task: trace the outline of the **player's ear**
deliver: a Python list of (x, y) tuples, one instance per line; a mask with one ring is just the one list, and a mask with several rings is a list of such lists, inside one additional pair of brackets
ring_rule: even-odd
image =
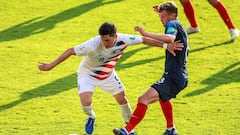
[(115, 40), (117, 38), (117, 34), (115, 32), (114, 36)]
[(173, 13), (172, 12), (171, 16), (173, 19), (177, 18), (177, 14)]

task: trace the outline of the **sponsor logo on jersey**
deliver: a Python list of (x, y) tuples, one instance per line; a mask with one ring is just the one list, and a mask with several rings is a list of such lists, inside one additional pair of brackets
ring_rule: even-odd
[(174, 27), (168, 27), (166, 33), (172, 33), (176, 30), (175, 29)]
[(135, 40), (135, 38), (136, 37), (132, 36), (128, 39), (133, 40)]
[(119, 46), (125, 44), (125, 42), (124, 41), (120, 41), (116, 43), (116, 46)]

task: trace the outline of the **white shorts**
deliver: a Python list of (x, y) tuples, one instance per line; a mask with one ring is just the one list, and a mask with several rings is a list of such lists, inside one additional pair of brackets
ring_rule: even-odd
[(78, 73), (78, 94), (80, 94), (84, 92), (94, 92), (95, 87), (98, 87), (104, 91), (108, 93), (110, 93), (114, 95), (120, 92), (125, 90), (125, 88), (121, 81), (117, 75), (114, 69), (112, 73), (108, 78), (107, 78), (103, 80), (97, 80), (97, 79), (86, 74), (81, 72), (82, 73)]

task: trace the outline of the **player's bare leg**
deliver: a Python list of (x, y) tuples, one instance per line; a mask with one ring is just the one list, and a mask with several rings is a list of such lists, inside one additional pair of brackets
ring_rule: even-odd
[(93, 112), (92, 97), (92, 92), (85, 92), (83, 93), (82, 93), (78, 96), (80, 96), (80, 99), (82, 107), (83, 112), (88, 115), (88, 118), (86, 123), (85, 128), (86, 133), (91, 134), (93, 133), (94, 127), (95, 118), (96, 116), (94, 110)]

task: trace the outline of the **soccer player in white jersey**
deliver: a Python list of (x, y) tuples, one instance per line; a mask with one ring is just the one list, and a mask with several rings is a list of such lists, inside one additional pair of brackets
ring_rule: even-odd
[[(117, 29), (115, 25), (109, 22), (105, 22), (100, 26), (99, 31), (99, 35), (83, 43), (76, 46), (70, 48), (65, 51), (58, 57), (53, 61), (49, 63), (44, 62), (40, 62), (38, 68), (42, 71), (48, 71), (52, 69), (59, 64), (64, 61), (72, 55), (83, 56), (83, 59), (80, 64), (78, 70), (78, 78), (77, 76), (78, 84), (78, 93), (80, 98), (82, 110), (88, 117), (85, 127), (85, 133), (92, 134), (94, 129), (94, 124), (96, 116), (93, 109), (92, 98), (93, 93), (96, 86), (100, 88), (104, 91), (112, 94), (119, 105), (124, 120), (127, 124), (132, 113), (131, 107), (125, 95), (125, 90), (124, 86), (114, 70), (116, 64), (122, 55), (127, 46), (131, 45), (140, 44), (148, 44), (146, 45), (161, 47), (166, 49), (173, 55), (175, 55), (175, 50), (182, 50), (183, 46), (182, 44), (177, 42), (173, 42), (169, 36), (164, 34), (160, 37), (165, 41), (169, 41), (165, 43), (158, 40), (138, 35), (133, 35), (117, 33)], [(136, 134), (133, 131), (131, 134), (132, 135)]]

